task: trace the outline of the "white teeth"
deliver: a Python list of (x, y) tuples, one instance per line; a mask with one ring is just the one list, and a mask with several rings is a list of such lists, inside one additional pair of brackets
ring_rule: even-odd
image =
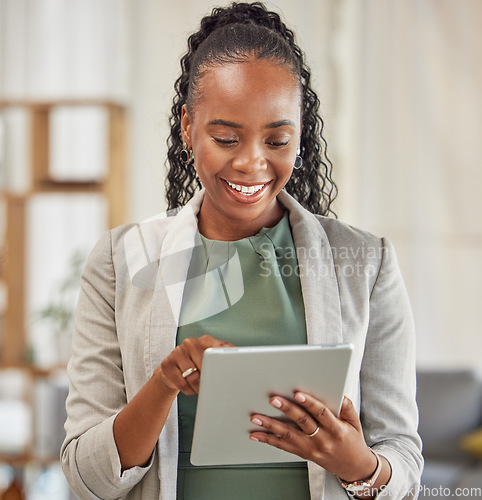
[(229, 186), (241, 193), (245, 195), (251, 195), (257, 192), (263, 188), (265, 184), (258, 185), (254, 186), (250, 186), (238, 185), (232, 183), (228, 181), (226, 181)]

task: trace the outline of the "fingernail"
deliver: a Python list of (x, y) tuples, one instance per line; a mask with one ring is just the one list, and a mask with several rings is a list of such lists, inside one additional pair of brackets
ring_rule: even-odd
[(301, 402), (299, 403), (304, 403), (306, 400), (306, 398), (303, 394), (298, 392), (299, 393), (296, 393), (294, 397), (296, 401)]
[(278, 409), (281, 408), (282, 404), (280, 400), (275, 398), (271, 401), (271, 405)]
[(254, 416), (251, 420), (252, 423), (256, 425), (262, 425), (262, 421), (259, 419), (255, 417)]
[(250, 439), (254, 441), (258, 441), (259, 443), (259, 440), (256, 436), (250, 435), (249, 438)]

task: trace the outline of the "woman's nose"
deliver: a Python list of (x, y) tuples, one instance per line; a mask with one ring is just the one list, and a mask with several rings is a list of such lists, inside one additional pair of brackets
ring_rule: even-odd
[(246, 174), (255, 174), (266, 169), (267, 167), (267, 162), (263, 154), (262, 149), (256, 145), (248, 145), (239, 150), (238, 150), (235, 157), (232, 161), (232, 168)]

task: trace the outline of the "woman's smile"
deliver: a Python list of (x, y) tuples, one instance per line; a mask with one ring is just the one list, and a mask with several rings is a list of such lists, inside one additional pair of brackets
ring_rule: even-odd
[(266, 192), (269, 185), (272, 181), (269, 181), (252, 185), (234, 183), (224, 179), (228, 193), (232, 196), (235, 201), (242, 203), (255, 203), (259, 201), (263, 196)]

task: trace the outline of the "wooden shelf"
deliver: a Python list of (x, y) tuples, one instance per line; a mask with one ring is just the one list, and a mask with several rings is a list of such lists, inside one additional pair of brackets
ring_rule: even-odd
[(36, 183), (35, 189), (30, 193), (69, 193), (67, 194), (76, 193), (104, 193), (107, 191), (103, 181), (95, 182), (62, 182), (50, 180), (41, 180)]
[[(90, 99), (78, 100), (61, 99), (40, 102), (16, 100), (8, 101), (0, 100), (0, 110), (20, 106), (30, 113), (31, 143), (30, 173), (32, 181), (30, 189), (21, 194), (10, 193), (4, 190), (0, 192), (7, 202), (7, 246), (5, 250), (5, 268), (2, 275), (7, 285), (9, 304), (4, 320), (4, 335), (0, 358), (0, 362), (13, 362), (19, 364), (26, 362), (25, 289), (26, 204), (32, 196), (42, 193), (75, 194), (91, 193), (105, 196), (108, 208), (108, 227), (112, 228), (126, 222), (126, 145), (127, 141), (126, 118), (126, 110), (120, 103), (99, 99)], [(49, 172), (49, 115), (52, 110), (61, 106), (98, 106), (108, 110), (108, 164), (105, 178), (97, 181), (87, 182), (60, 182), (52, 178)]]
[(13, 194), (10, 192), (0, 188), (0, 197), (7, 199), (11, 198), (24, 199), (29, 199), (33, 196), (40, 193), (49, 193), (53, 194), (57, 193), (64, 194), (83, 194), (87, 193), (98, 194), (106, 194), (106, 187), (104, 182), (97, 181), (87, 182), (63, 182), (47, 180), (38, 183), (34, 189), (30, 189), (20, 194)]
[(8, 303), (3, 322), (3, 334), (0, 361), (4, 360), (19, 363), (24, 362), (27, 349), (25, 322), (26, 302), (25, 283), (26, 279), (25, 268), (26, 251), (25, 208), (25, 198), (21, 196), (8, 196), (7, 201), (7, 218), (5, 260), (5, 266), (3, 274), (7, 289)]
[(32, 454), (28, 453), (22, 454), (0, 454), (0, 463), (6, 463), (12, 466), (24, 466), (28, 464), (37, 465), (43, 466), (55, 463), (59, 461), (59, 456), (43, 457), (36, 456)]
[[(23, 466), (29, 464), (47, 465), (59, 461), (59, 456), (46, 457), (38, 456), (34, 453), (36, 439), (35, 435), (36, 423), (34, 387), (43, 378), (65, 373), (66, 366), (54, 366), (47, 368), (38, 367), (29, 363), (30, 357), (28, 351), (26, 316), (27, 278), (26, 253), (27, 237), (27, 207), (31, 199), (38, 194), (96, 194), (104, 197), (108, 208), (108, 227), (112, 228), (126, 222), (126, 172), (127, 112), (124, 103), (101, 99), (61, 99), (44, 101), (0, 100), (0, 111), (15, 108), (22, 108), (28, 113), (30, 130), (28, 135), (30, 142), (29, 174), (31, 179), (30, 186), (21, 193), (11, 192), (5, 189), (0, 190), (0, 197), (4, 200), (6, 207), (6, 237), (5, 246), (0, 248), (1, 277), (7, 288), (8, 302), (6, 311), (2, 318), (2, 332), (0, 350), (0, 375), (2, 370), (20, 370), (25, 374), (27, 383), (26, 392), (22, 399), (32, 408), (33, 438), (22, 454), (0, 454), (0, 462), (8, 463), (14, 466)], [(95, 106), (107, 110), (108, 143), (107, 162), (104, 178), (84, 182), (66, 181), (59, 181), (52, 177), (49, 171), (50, 112), (59, 107), (84, 107)]]
[(6, 370), (16, 370), (24, 372), (33, 377), (38, 378), (43, 378), (51, 376), (56, 374), (65, 373), (67, 367), (64, 365), (57, 365), (46, 368), (37, 366), (33, 364), (27, 363), (18, 363), (0, 362), (0, 372)]

